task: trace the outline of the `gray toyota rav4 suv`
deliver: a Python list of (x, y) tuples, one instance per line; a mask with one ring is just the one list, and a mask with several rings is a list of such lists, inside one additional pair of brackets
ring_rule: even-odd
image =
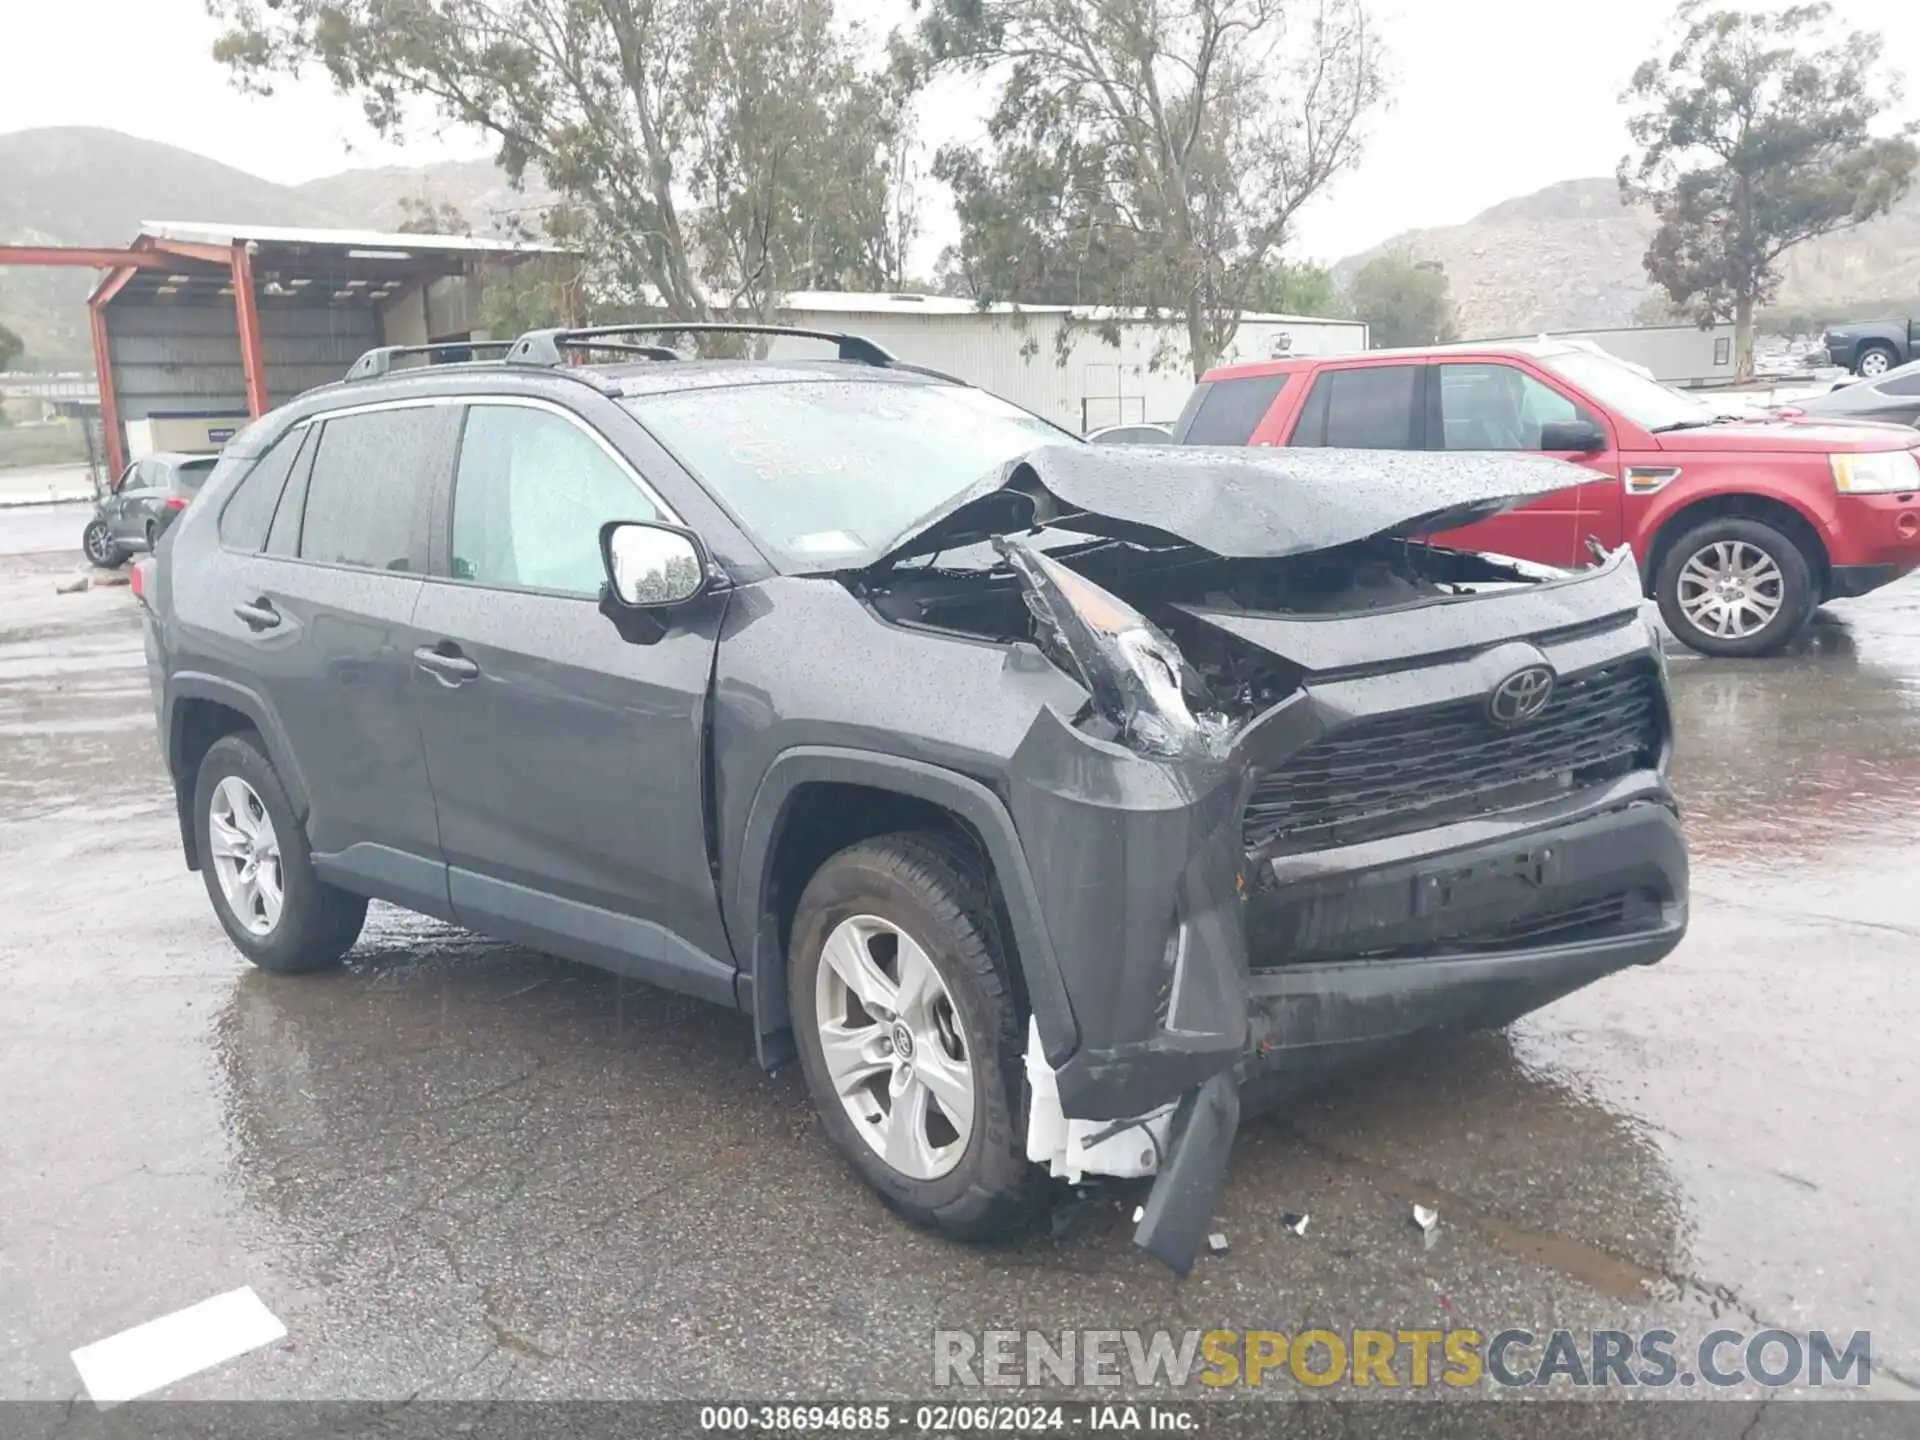
[(1049, 1177), (1154, 1176), (1135, 1239), (1182, 1272), (1203, 1238), (1242, 1109), (1430, 1030), (1500, 1025), (1611, 972), (1664, 957), (1686, 927), (1687, 857), (1665, 773), (1671, 729), (1663, 663), (1625, 550), (1568, 574), (1432, 547), (1417, 540), (1581, 480), (1558, 462), (1533, 457), (1089, 446), (985, 392), (900, 362), (861, 337), (812, 334), (836, 348), (823, 360), (688, 360), (659, 343), (696, 326), (529, 333), (495, 361), (416, 365), (385, 349), (246, 429), (140, 577), (154, 694), (186, 852), (235, 946), (267, 970), (310, 971), (339, 962), (360, 933), (369, 897), (744, 1010), (768, 1067), (796, 1057), (830, 1136), (884, 1201), (916, 1221), (965, 1237), (1008, 1230), (1046, 1203)]

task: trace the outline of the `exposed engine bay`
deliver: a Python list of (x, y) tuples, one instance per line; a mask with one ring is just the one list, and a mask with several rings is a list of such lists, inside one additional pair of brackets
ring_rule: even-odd
[(1061, 545), (1056, 531), (1006, 538), (942, 559), (900, 566), (868, 579), (864, 593), (878, 611), (897, 623), (1009, 643), (1032, 642), (1058, 666), (1084, 683), (1118, 738), (1150, 753), (1176, 754), (1217, 744), (1229, 731), (1287, 697), (1299, 684), (1301, 672), (1284, 659), (1225, 632), (1196, 611), (1298, 616), (1347, 615), (1444, 602), (1540, 581), (1552, 572), (1384, 535), (1331, 549), (1278, 558), (1224, 558), (1187, 544), (1151, 546), (1111, 538)]

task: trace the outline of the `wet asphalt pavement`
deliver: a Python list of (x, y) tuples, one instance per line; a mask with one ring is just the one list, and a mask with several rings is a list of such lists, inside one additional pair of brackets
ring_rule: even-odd
[[(74, 568), (82, 508), (0, 511), (0, 1397), (67, 1400), (82, 1393), (70, 1350), (218, 1293), (249, 1284), (288, 1328), (288, 1339), (172, 1386), (173, 1398), (926, 1395), (935, 1327), (1619, 1328), (1872, 1330), (1875, 1395), (1920, 1397), (1920, 807), (1920, 580), (1832, 609), (1800, 655), (1768, 663), (1673, 658), (1695, 899), (1692, 934), (1663, 965), (1617, 976), (1499, 1033), (1441, 1042), (1242, 1130), (1218, 1227), (1233, 1245), (1181, 1283), (1132, 1249), (1124, 1201), (1106, 1197), (1070, 1216), (1065, 1235), (961, 1249), (896, 1222), (850, 1177), (816, 1129), (797, 1073), (760, 1074), (743, 1018), (378, 906), (345, 972), (293, 979), (252, 972), (223, 938), (197, 876), (185, 871), (154, 734), (134, 601), (124, 587), (57, 597), (52, 582)], [(1408, 1218), (1414, 1199), (1440, 1209), (1438, 1242), (1426, 1248)], [(1283, 1208), (1312, 1214), (1304, 1238), (1280, 1229)]]

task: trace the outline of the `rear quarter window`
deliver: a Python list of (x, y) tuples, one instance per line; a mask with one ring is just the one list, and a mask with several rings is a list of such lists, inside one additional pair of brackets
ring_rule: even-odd
[(222, 544), (232, 549), (255, 554), (265, 546), (269, 529), (288, 477), (310, 429), (303, 424), (290, 432), (251, 466), (220, 513), (219, 531)]
[(1175, 427), (1173, 439), (1182, 444), (1238, 446), (1247, 445), (1292, 376), (1284, 373), (1204, 381), (1195, 387)]

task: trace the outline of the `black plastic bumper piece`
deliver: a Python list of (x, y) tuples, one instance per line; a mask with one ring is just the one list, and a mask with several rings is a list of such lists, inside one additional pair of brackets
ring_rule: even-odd
[(1830, 571), (1828, 590), (1829, 598), (1851, 598), (1864, 595), (1891, 583), (1906, 573), (1901, 567), (1892, 564), (1834, 565)]
[(1188, 1275), (1203, 1242), (1222, 1189), (1240, 1114), (1238, 1089), (1231, 1073), (1217, 1074), (1182, 1099), (1171, 1122), (1166, 1157), (1134, 1233), (1135, 1243), (1180, 1275)]

